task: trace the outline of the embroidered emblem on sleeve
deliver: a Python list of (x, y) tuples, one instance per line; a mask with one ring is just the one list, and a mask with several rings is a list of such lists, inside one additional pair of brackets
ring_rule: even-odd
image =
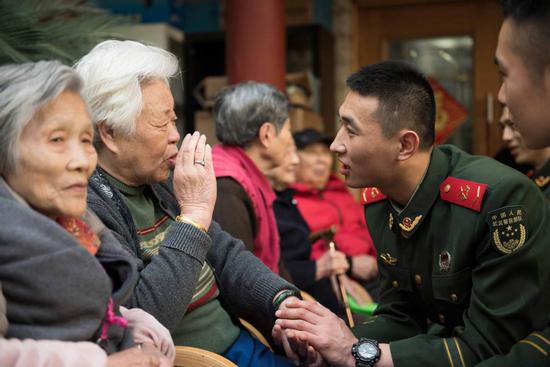
[(498, 251), (503, 254), (509, 254), (517, 250), (525, 244), (527, 237), (527, 228), (525, 219), (526, 213), (522, 206), (508, 206), (493, 211), (488, 214), (488, 222), (490, 230), (491, 242)]

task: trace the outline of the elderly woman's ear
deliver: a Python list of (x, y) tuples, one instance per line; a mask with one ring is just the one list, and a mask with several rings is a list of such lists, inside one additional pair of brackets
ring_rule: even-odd
[(274, 142), (278, 134), (278, 132), (274, 124), (270, 122), (264, 122), (260, 127), (258, 134), (258, 140), (261, 145), (265, 148), (269, 149)]
[(96, 125), (97, 127), (97, 132), (102, 145), (114, 153), (118, 153), (118, 147), (114, 130), (110, 127), (104, 122), (100, 122)]

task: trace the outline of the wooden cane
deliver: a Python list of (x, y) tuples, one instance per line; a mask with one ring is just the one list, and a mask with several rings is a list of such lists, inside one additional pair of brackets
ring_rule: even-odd
[[(336, 275), (336, 277), (341, 297), (345, 308), (348, 324), (349, 328), (354, 326), (354, 322), (353, 318), (349, 304), (349, 301), (347, 296), (347, 292), (343, 283), (342, 279), (343, 275), (341, 273), (340, 275)], [(334, 241), (330, 241), (329, 244), (329, 252), (334, 253), (336, 249), (335, 250), (335, 245)]]
[(324, 239), (327, 243), (331, 241), (334, 236), (336, 232), (336, 226), (334, 225), (326, 229), (315, 232), (310, 234), (308, 237), (309, 242), (313, 244), (315, 242), (320, 239)]

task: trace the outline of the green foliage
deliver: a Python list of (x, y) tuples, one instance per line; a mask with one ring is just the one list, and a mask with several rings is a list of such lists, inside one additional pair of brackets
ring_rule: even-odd
[(128, 19), (111, 15), (90, 5), (86, 1), (80, 0), (0, 0), (0, 64), (25, 62), (56, 59), (70, 65), (86, 53), (98, 43), (106, 39), (118, 38), (112, 28), (129, 23)]

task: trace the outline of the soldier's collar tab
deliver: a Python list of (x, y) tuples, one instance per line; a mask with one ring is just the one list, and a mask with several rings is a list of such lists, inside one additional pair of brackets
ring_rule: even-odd
[(364, 205), (369, 205), (386, 199), (388, 197), (380, 191), (377, 187), (369, 187), (364, 189), (361, 196), (363, 206)]
[(411, 238), (421, 225), (423, 221), (427, 216), (429, 211), (435, 202), (438, 196), (438, 192), (437, 188), (446, 175), (448, 166), (447, 161), (447, 157), (438, 149), (434, 147), (427, 170), (422, 181), (413, 196), (402, 211), (398, 213), (394, 208), (390, 206), (393, 214), (395, 224), (392, 229), (397, 233), (401, 233), (404, 238)]
[(530, 177), (533, 181), (539, 188), (543, 190), (547, 187), (550, 182), (550, 159), (547, 159), (542, 166), (534, 171)]
[(542, 189), (546, 187), (550, 181), (550, 176), (537, 176), (533, 178), (533, 180), (538, 187)]

